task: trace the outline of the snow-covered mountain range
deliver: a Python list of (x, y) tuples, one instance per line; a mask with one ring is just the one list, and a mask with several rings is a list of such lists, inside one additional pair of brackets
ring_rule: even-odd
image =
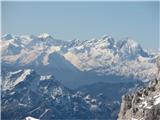
[[(82, 41), (76, 39), (67, 41), (59, 40), (56, 39), (50, 35), (45, 33), (38, 36), (30, 35), (23, 35), (19, 36), (8, 34), (2, 36), (1, 44), (2, 50), (1, 48), (2, 58), (2, 66), (8, 67), (12, 66), (11, 69), (18, 69), (23, 67), (26, 68), (34, 68), (42, 74), (51, 74), (58, 75), (55, 77), (61, 80), (69, 76), (73, 76), (67, 78), (70, 80), (81, 79), (76, 77), (81, 75), (78, 73), (92, 72), (99, 76), (108, 76), (113, 75), (118, 76), (133, 77), (131, 78), (144, 81), (148, 81), (155, 76), (157, 69), (155, 66), (155, 60), (158, 55), (158, 51), (155, 55), (145, 50), (136, 42), (130, 39), (123, 40), (116, 42), (113, 37), (105, 35), (103, 37), (90, 40), (86, 40)], [(63, 73), (64, 78), (62, 76)]]

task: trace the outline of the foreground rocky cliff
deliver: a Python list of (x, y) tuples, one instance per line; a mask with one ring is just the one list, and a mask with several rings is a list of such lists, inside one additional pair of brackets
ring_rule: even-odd
[(149, 83), (149, 85), (148, 85), (143, 88), (139, 88), (136, 92), (125, 95), (122, 97), (122, 101), (120, 111), (118, 116), (118, 120), (160, 120), (160, 81), (159, 79), (155, 79), (155, 80)]
[(135, 91), (126, 95), (122, 96), (122, 101), (120, 111), (118, 116), (118, 120), (160, 120), (160, 56), (158, 56), (156, 61), (157, 67), (157, 75), (155, 79), (148, 84), (142, 88), (139, 88)]

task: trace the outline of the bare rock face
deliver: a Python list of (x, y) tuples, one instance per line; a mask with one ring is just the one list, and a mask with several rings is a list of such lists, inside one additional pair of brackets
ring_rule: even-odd
[(122, 101), (120, 111), (118, 116), (118, 120), (160, 120), (160, 80), (159, 80), (156, 79), (149, 83), (149, 85), (136, 91), (135, 93), (129, 94), (122, 97)]
[(160, 76), (160, 56), (158, 56), (157, 59), (156, 64), (157, 62), (157, 75), (155, 80), (151, 81), (148, 85), (143, 88), (141, 88), (135, 92), (124, 96), (122, 97), (122, 101), (120, 111), (118, 116), (118, 120), (160, 120), (160, 79), (159, 74)]

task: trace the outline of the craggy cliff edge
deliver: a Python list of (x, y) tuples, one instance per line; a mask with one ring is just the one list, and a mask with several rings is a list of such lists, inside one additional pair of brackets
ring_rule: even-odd
[(142, 88), (140, 88), (133, 93), (131, 93), (127, 95), (122, 96), (122, 101), (120, 111), (118, 116), (118, 120), (160, 120), (160, 76), (160, 57), (158, 57), (157, 60), (157, 68), (158, 74), (157, 78), (154, 79), (156, 80), (151, 81), (148, 85)]

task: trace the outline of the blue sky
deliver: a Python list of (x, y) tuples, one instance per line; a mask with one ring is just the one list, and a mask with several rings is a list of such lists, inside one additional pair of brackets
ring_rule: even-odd
[(129, 37), (137, 41), (145, 48), (150, 48), (157, 49), (159, 44), (159, 33), (158, 29), (159, 25), (159, 6), (158, 2), (2, 2), (2, 34), (8, 33), (17, 34), (33, 34), (37, 35), (45, 32), (50, 34), (54, 37), (60, 39), (68, 40), (72, 39), (77, 38), (81, 40), (90, 39), (97, 37), (100, 37), (106, 34), (113, 36), (116, 40), (120, 40), (124, 38)]

